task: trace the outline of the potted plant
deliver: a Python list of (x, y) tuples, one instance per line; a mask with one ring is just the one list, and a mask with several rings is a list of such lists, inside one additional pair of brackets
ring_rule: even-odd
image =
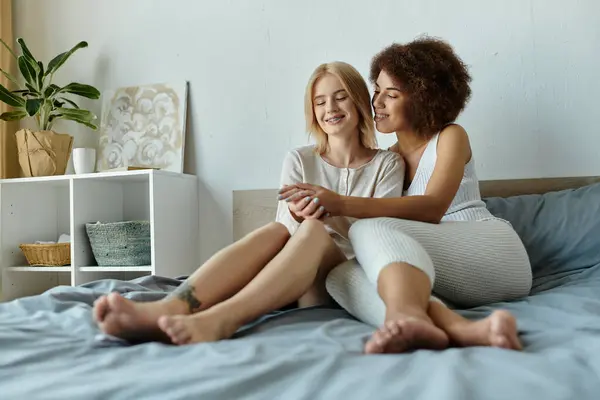
[(69, 96), (74, 95), (97, 100), (101, 94), (94, 86), (73, 82), (61, 87), (53, 83), (54, 74), (62, 67), (72, 54), (79, 49), (87, 47), (88, 43), (83, 41), (74, 46), (71, 50), (62, 53), (53, 58), (46, 66), (32, 55), (22, 38), (17, 39), (23, 53), (19, 56), (1, 39), (2, 43), (15, 58), (22, 80), (18, 80), (8, 72), (0, 69), (1, 73), (15, 85), (12, 91), (0, 84), (0, 100), (10, 106), (12, 110), (1, 114), (0, 119), (7, 121), (16, 121), (28, 117), (34, 118), (37, 124), (37, 132), (22, 128), (16, 134), (19, 162), (24, 176), (64, 175), (72, 148), (73, 138), (70, 134), (55, 133), (52, 129), (54, 123), (61, 119), (75, 121), (96, 131), (97, 127), (93, 121), (98, 118), (91, 111), (80, 108)]

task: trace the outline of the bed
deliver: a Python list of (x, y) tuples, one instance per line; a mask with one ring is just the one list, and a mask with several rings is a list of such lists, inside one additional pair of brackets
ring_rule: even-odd
[[(535, 279), (531, 295), (522, 300), (459, 311), (468, 318), (480, 318), (499, 307), (507, 308), (517, 316), (525, 348), (523, 353), (490, 348), (454, 348), (443, 351), (419, 351), (408, 354), (367, 356), (362, 354), (363, 342), (374, 330), (340, 309), (315, 307), (274, 312), (241, 329), (233, 339), (216, 343), (179, 347), (156, 343), (135, 345), (102, 336), (92, 321), (90, 312), (93, 301), (102, 294), (115, 290), (130, 298), (144, 301), (162, 298), (181, 282), (173, 277), (145, 277), (131, 281), (103, 280), (76, 287), (57, 287), (39, 295), (0, 304), (0, 399), (369, 399), (572, 399), (583, 400), (600, 398), (600, 186), (598, 177), (482, 182), (482, 193), (491, 213), (510, 220), (529, 251)], [(275, 205), (272, 190), (234, 192), (234, 236), (239, 237), (254, 227), (272, 219)]]

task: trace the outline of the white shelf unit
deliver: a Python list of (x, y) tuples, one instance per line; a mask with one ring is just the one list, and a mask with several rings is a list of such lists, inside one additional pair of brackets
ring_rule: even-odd
[[(173, 277), (191, 274), (198, 266), (199, 219), (198, 214), (198, 185), (196, 176), (157, 170), (128, 171), (0, 180), (0, 267), (2, 274), (2, 301), (38, 294), (57, 285), (79, 285), (99, 279), (130, 279), (145, 275), (155, 275)], [(141, 266), (97, 266), (85, 229), (85, 223), (129, 221), (134, 220), (148, 220), (151, 226), (151, 265)], [(29, 266), (19, 246), (23, 243), (33, 243), (37, 241), (56, 241), (63, 232), (71, 236), (71, 265), (58, 267)]]

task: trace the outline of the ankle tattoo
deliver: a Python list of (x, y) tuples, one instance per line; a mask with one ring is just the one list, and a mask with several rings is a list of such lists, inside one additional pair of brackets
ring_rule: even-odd
[(200, 311), (201, 303), (195, 296), (195, 288), (186, 281), (184, 281), (181, 285), (174, 290), (171, 295), (176, 297), (183, 301), (188, 305), (190, 313), (194, 313)]

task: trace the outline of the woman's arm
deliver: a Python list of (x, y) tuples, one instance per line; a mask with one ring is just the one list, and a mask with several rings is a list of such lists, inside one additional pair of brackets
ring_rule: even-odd
[(424, 195), (393, 198), (366, 198), (342, 196), (317, 186), (302, 184), (297, 186), (303, 189), (315, 191), (314, 197), (318, 197), (321, 204), (333, 215), (341, 215), (358, 218), (387, 217), (394, 217), (432, 223), (438, 223), (447, 211), (455, 196), (463, 176), (465, 164), (469, 161), (471, 154), (470, 146), (467, 134), (463, 128), (458, 125), (450, 125), (441, 132), (438, 143), (436, 167), (429, 181)]
[[(289, 151), (286, 155), (283, 162), (280, 180), (280, 185), (283, 187), (289, 187), (303, 182), (302, 169), (301, 163), (298, 154), (293, 151)], [(295, 232), (299, 225), (303, 220), (303, 218), (297, 216), (289, 207), (294, 207), (295, 202), (279, 202), (276, 215), (276, 222), (279, 222), (285, 225), (291, 233)]]
[(295, 197), (286, 202), (279, 202), (276, 215), (276, 221), (285, 225), (290, 233), (293, 234), (302, 222), (306, 219), (320, 219), (324, 214), (324, 208), (320, 208), (320, 204), (313, 203), (311, 198), (306, 195), (302, 196), (303, 190), (294, 190), (295, 185), (300, 184), (304, 181), (304, 173), (299, 154), (295, 151), (289, 151), (286, 156), (283, 163), (280, 181), (281, 187), (287, 187), (291, 189), (291, 193), (295, 193)]

